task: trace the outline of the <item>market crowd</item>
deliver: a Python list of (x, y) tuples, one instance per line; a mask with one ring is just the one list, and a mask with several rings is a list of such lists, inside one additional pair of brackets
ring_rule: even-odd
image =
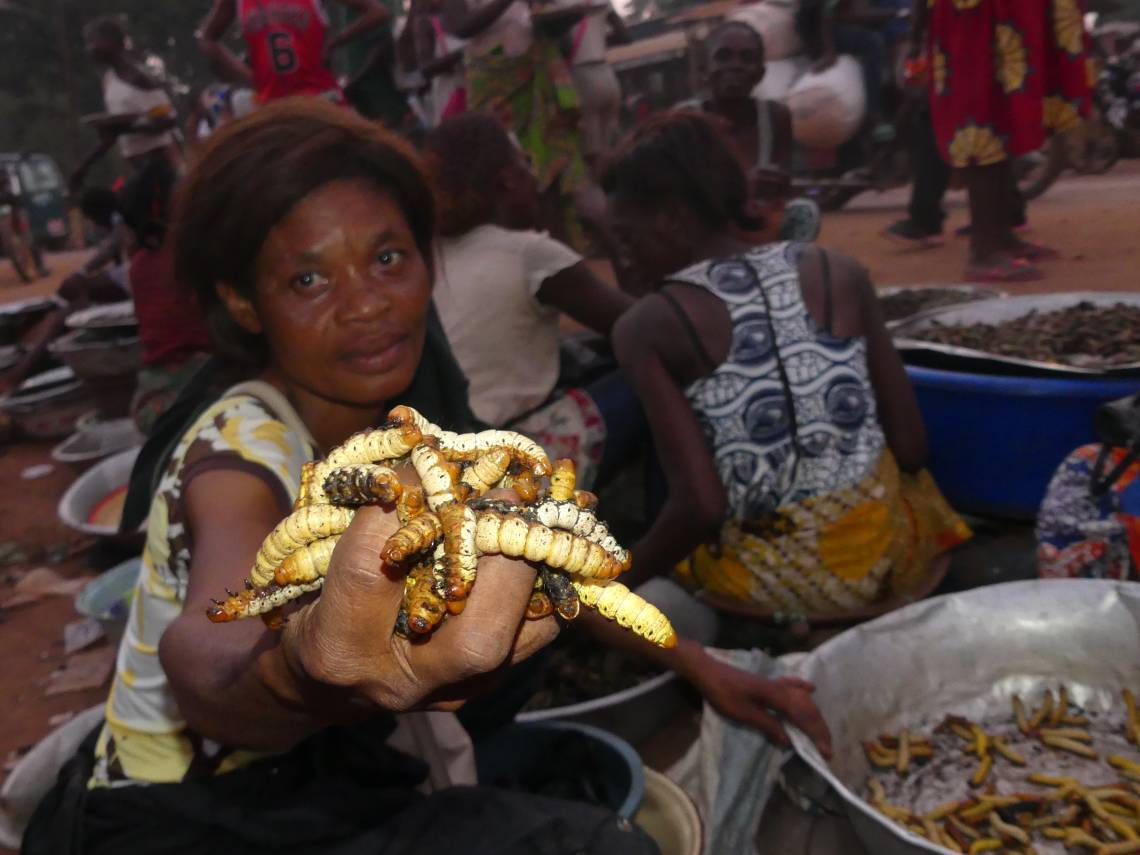
[[(390, 747), (411, 710), (430, 710), (433, 744), (475, 738), (514, 717), (525, 665), (559, 634), (554, 617), (523, 621), (536, 572), (524, 562), (484, 557), (467, 608), (421, 644), (390, 632), (404, 583), (387, 578), (376, 555), (396, 516), (380, 507), (361, 510), (335, 550), (321, 596), (296, 605), (279, 633), (254, 620), (214, 626), (204, 616), (212, 595), (240, 585), (263, 538), (293, 505), (303, 465), (407, 403), (451, 430), (504, 427), (534, 436), (554, 456), (574, 459), (581, 484), (600, 493), (632, 471), (646, 505), (628, 584), (668, 613), (682, 636), (676, 648), (659, 651), (602, 621), (582, 620), (571, 629), (678, 671), (716, 711), (786, 744), (785, 721), (804, 731), (828, 754), (830, 736), (803, 680), (742, 670), (709, 653), (703, 594), (770, 617), (849, 613), (918, 589), (933, 558), (971, 535), (930, 479), (922, 415), (863, 266), (815, 243), (819, 210), (790, 191), (791, 127), (786, 107), (751, 97), (765, 67), (764, 40), (744, 24), (721, 25), (707, 38), (708, 92), (680, 109), (649, 117), (620, 139), (621, 88), (605, 59), (607, 40), (628, 38), (608, 4), (531, 5), (523, 0), (415, 0), (400, 21), (375, 0), (339, 0), (349, 23), (337, 30), (318, 0), (216, 0), (196, 36), (217, 81), (179, 118), (160, 80), (132, 54), (124, 22), (102, 17), (86, 25), (88, 56), (101, 70), (107, 113), (96, 121), (102, 143), (72, 181), (106, 240), (61, 295), (73, 305), (132, 297), (145, 353), (133, 414), (149, 438), (132, 476), (123, 527), (147, 526), (143, 565), (103, 722), (84, 742), (36, 813), (23, 846), (26, 853), (140, 851), (343, 852), (654, 852), (652, 840), (599, 807), (477, 786), (461, 762), (427, 763)], [(1008, 159), (1084, 109), (1053, 35), (1022, 44), (1023, 60), (1047, 70), (1029, 80), (973, 49), (978, 31), (995, 25), (997, 0), (937, 0), (913, 40), (930, 46), (933, 128), (952, 165), (967, 171), (978, 266), (1024, 269), (1005, 207)], [(813, 9), (822, 57), (866, 46), (826, 2)], [(91, 165), (116, 147), (126, 170), (121, 190), (83, 186)], [(585, 345), (590, 357), (568, 365), (566, 338)], [(1071, 115), (1050, 105), (1054, 83), (1070, 96)], [(867, 131), (887, 135), (873, 106)], [(606, 257), (618, 284), (598, 273)], [(332, 72), (340, 52), (349, 76)]]

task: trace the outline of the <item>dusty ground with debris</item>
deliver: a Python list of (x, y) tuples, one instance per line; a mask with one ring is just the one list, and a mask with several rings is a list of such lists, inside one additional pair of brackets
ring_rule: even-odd
[[(72, 548), (79, 553), (49, 566), (66, 578), (107, 568), (123, 557), (88, 545), (56, 519), (56, 503), (78, 471), (55, 463), (52, 471), (38, 480), (22, 481), (20, 472), (35, 464), (50, 463), (50, 444), (0, 445), (0, 482), (8, 487), (0, 493), (0, 542), (15, 541), (31, 553), (26, 559), (0, 567), (0, 637), (4, 641), (5, 665), (0, 671), (0, 697), (4, 697), (4, 725), (0, 730), (0, 757), (14, 757), (52, 729), (49, 722), (102, 701), (106, 687), (46, 696), (50, 675), (64, 664), (63, 626), (76, 618), (70, 597), (52, 596), (12, 608), (4, 607), (19, 576)], [(1030, 207), (1030, 239), (1058, 247), (1063, 257), (1047, 266), (1048, 278), (1042, 282), (1007, 287), (1012, 292), (1140, 289), (1140, 252), (1135, 239), (1140, 230), (1140, 161), (1119, 165), (1111, 174), (1093, 178), (1066, 178)], [(882, 229), (901, 216), (907, 194), (897, 191), (855, 200), (846, 210), (826, 216), (822, 244), (851, 253), (868, 265), (877, 285), (961, 282), (966, 249), (964, 240), (949, 237), (945, 247), (919, 252), (899, 250), (881, 238)], [(51, 256), (52, 277), (31, 285), (19, 284), (8, 263), (0, 258), (0, 303), (53, 292), (64, 275), (77, 267), (87, 255), (73, 252)], [(826, 830), (801, 842), (798, 829), (781, 838), (777, 850), (790, 854), (846, 851), (840, 845), (825, 844), (831, 833)], [(665, 765), (678, 754), (676, 741), (693, 728), (677, 726), (678, 739), (664, 738), (647, 748), (656, 765)], [(948, 232), (965, 223), (964, 199), (957, 193), (950, 198)], [(775, 813), (787, 808), (782, 802), (775, 803)], [(990, 573), (980, 564), (977, 573)]]

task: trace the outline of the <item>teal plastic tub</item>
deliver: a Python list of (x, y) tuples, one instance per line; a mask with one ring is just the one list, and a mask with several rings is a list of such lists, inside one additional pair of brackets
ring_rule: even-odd
[(141, 558), (135, 557), (116, 565), (98, 576), (86, 585), (76, 596), (74, 604), (77, 612), (86, 617), (96, 618), (102, 625), (109, 638), (115, 643), (121, 638), (130, 610), (131, 602), (142, 565)]

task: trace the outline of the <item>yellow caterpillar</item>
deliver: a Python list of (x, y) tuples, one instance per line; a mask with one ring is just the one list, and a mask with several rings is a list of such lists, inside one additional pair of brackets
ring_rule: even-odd
[(213, 601), (214, 605), (207, 609), (207, 616), (213, 622), (227, 622), (241, 618), (268, 614), (307, 593), (319, 589), (323, 583), (323, 577), (311, 583), (259, 589), (249, 589), (229, 596), (225, 602)]
[(314, 542), (298, 550), (283, 560), (275, 572), (275, 582), (280, 586), (311, 583), (325, 576), (334, 549), (342, 535), (334, 535)]
[(550, 477), (550, 498), (559, 502), (571, 500), (574, 496), (576, 484), (576, 469), (572, 460), (566, 459), (558, 459), (555, 464), (553, 472)]
[(623, 571), (629, 569), (632, 562), (631, 554), (619, 545), (604, 523), (600, 522), (592, 510), (571, 502), (549, 499), (524, 510), (526, 515), (549, 527), (567, 530), (598, 545), (612, 556), (622, 567)]
[(479, 457), (464, 470), (461, 476), (461, 482), (471, 488), (473, 496), (480, 496), (497, 484), (505, 475), (511, 462), (510, 452), (504, 448), (494, 448)]
[(432, 512), (424, 512), (412, 518), (391, 536), (382, 548), (380, 554), (386, 562), (399, 563), (418, 553), (425, 551), (433, 546), (444, 535), (443, 525), (439, 516)]
[(403, 622), (411, 633), (422, 635), (429, 633), (440, 623), (447, 612), (446, 603), (437, 591), (437, 577), (433, 560), (430, 559), (413, 567), (406, 578), (402, 613), (397, 622)]
[(456, 490), (456, 473), (453, 464), (448, 461), (439, 450), (426, 443), (417, 446), (411, 452), (411, 461), (421, 481), (427, 504), (433, 511), (437, 511), (442, 505), (458, 501)]
[(570, 579), (582, 605), (595, 609), (606, 618), (613, 620), (623, 627), (631, 630), (644, 639), (661, 647), (670, 648), (676, 645), (676, 635), (666, 616), (656, 608), (620, 583), (613, 581), (597, 581)]
[(296, 510), (278, 524), (265, 539), (256, 557), (250, 578), (256, 587), (263, 587), (275, 578), (277, 566), (291, 554), (317, 540), (345, 532), (354, 515), (355, 510), (328, 505), (311, 505)]
[(460, 600), (465, 598), (474, 583), (479, 555), (476, 549), (476, 514), (468, 505), (456, 502), (441, 507), (438, 512), (443, 531), (444, 545), (442, 562), (444, 570), (443, 594), (446, 600)]
[(495, 447), (509, 448), (538, 477), (550, 475), (552, 470), (548, 456), (539, 444), (527, 437), (511, 431), (491, 429), (472, 434), (460, 434), (444, 430), (428, 420), (411, 407), (400, 405), (389, 412), (389, 419), (396, 424), (414, 426), (424, 436), (432, 436), (438, 441), (439, 447), (450, 459), (463, 460), (473, 460)]
[[(401, 526), (380, 548), (384, 562), (409, 565), (395, 630), (404, 635), (424, 636), (448, 616), (460, 613), (475, 582), (480, 555), (500, 554), (540, 565), (526, 617), (539, 618), (553, 613), (572, 621), (587, 606), (661, 647), (676, 644), (672, 627), (660, 612), (613, 579), (630, 566), (631, 558), (592, 511), (597, 501), (593, 494), (578, 489), (573, 462), (559, 459), (553, 469), (544, 451), (533, 440), (505, 430), (458, 434), (440, 429), (410, 407), (395, 407), (385, 428), (356, 434), (322, 460), (304, 466), (296, 507), (263, 541), (244, 589), (206, 610), (211, 621), (221, 622), (261, 614), (271, 626), (279, 625), (278, 609), (288, 602), (321, 587), (335, 548), (359, 505), (394, 502)], [(519, 496), (519, 504), (479, 498), (495, 485), (511, 486)], [(401, 483), (394, 461), (408, 461), (419, 477), (419, 486)]]
[(588, 578), (613, 578), (622, 572), (622, 564), (598, 545), (564, 530), (553, 529), (515, 513), (504, 514), (492, 509), (477, 514), (476, 545), (480, 554), (499, 554), (543, 563), (551, 568)]
[(308, 465), (303, 469), (301, 489), (298, 498), (298, 505), (323, 504), (330, 502), (324, 487), (327, 478), (336, 469), (357, 464), (374, 463), (395, 460), (405, 456), (420, 442), (422, 436), (414, 424), (396, 424), (391, 427), (359, 432), (331, 451), (324, 460)]
[(422, 488), (417, 486), (405, 486), (396, 501), (396, 507), (397, 515), (401, 525), (405, 525), (413, 519), (426, 511), (426, 500)]

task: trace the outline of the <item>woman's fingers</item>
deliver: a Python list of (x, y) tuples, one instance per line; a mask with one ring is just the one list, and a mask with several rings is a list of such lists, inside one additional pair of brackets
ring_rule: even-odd
[[(524, 562), (499, 556), (484, 556), (479, 560), (476, 580), (461, 614), (447, 618), (435, 631), (430, 639), (410, 652), (412, 667), (422, 671), (436, 685), (453, 683), (493, 671), (509, 660), (534, 586), (535, 570)], [(542, 640), (538, 635), (532, 639), (528, 633), (528, 644)]]
[(391, 633), (402, 600), (403, 576), (391, 576), (385, 572), (379, 550), (397, 527), (396, 516), (377, 507), (361, 507), (334, 550), (320, 597), (313, 607), (322, 634), (335, 639), (355, 658), (369, 655), (379, 628), (385, 633)]
[(743, 723), (753, 726), (763, 732), (773, 743), (782, 747), (787, 747), (790, 743), (787, 735), (778, 719), (756, 705), (750, 705), (739, 720)]
[(777, 681), (791, 688), (795, 688), (814, 693), (816, 686), (810, 682), (800, 678), (792, 676), (779, 677)]
[(513, 665), (525, 660), (552, 642), (559, 635), (560, 627), (553, 614), (538, 620), (524, 620), (511, 652), (510, 664)]

